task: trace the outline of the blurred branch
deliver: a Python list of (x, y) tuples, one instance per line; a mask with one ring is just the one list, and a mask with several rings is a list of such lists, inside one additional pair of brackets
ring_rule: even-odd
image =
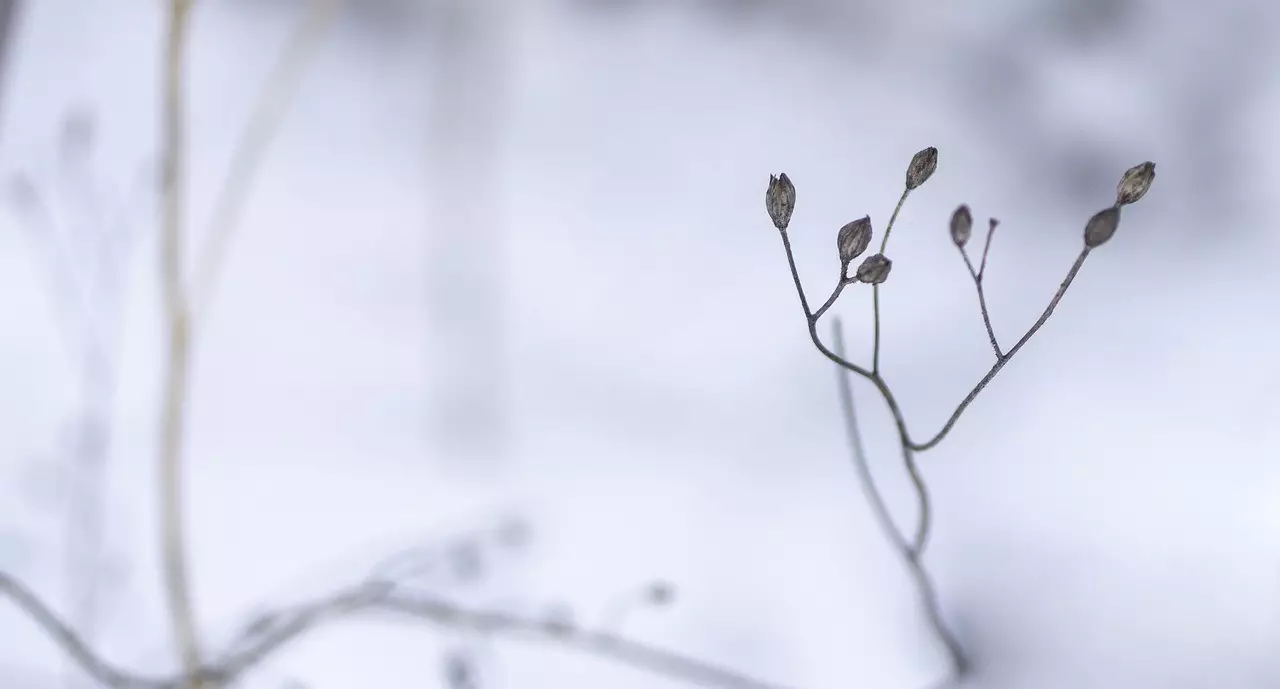
[[(163, 69), (161, 128), (164, 182), (160, 200), (161, 226), (161, 285), (167, 329), (167, 361), (160, 426), (159, 487), (163, 572), (169, 616), (182, 664), (188, 675), (194, 675), (202, 664), (189, 586), (185, 547), (182, 479), (185, 412), (189, 379), (190, 337), (190, 315), (183, 280), (185, 181), (185, 115), (183, 72), (192, 0), (170, 0)], [(194, 679), (187, 686), (191, 689), (200, 689), (203, 684)]]
[[(925, 486), (916, 469), (913, 459), (909, 459), (908, 467), (919, 497), (919, 525), (915, 541), (908, 543), (894, 522), (875, 484), (867, 462), (856, 415), (853, 393), (848, 371), (838, 367), (836, 371), (843, 417), (851, 450), (862, 488), (872, 506), (877, 520), (891, 542), (899, 552), (911, 575), (924, 606), (927, 619), (936, 637), (944, 643), (955, 669), (955, 678), (963, 677), (969, 666), (967, 655), (942, 617), (936, 589), (923, 565), (922, 558), (928, 526), (929, 503)], [(843, 333), (839, 319), (834, 319), (832, 329), (835, 352), (841, 357), (845, 356)], [(910, 450), (904, 447), (904, 453), (910, 458)]]
[(324, 36), (343, 0), (310, 0), (305, 16), (294, 31), (259, 95), (248, 122), (235, 145), (230, 164), (215, 201), (204, 247), (199, 256), (193, 279), (192, 299), (197, 320), (206, 312), (224, 265), (250, 188), (279, 123), (295, 93), (304, 71)]
[(0, 571), (0, 594), (13, 600), (19, 609), (30, 617), (88, 674), (103, 684), (116, 689), (155, 689), (168, 686), (165, 679), (132, 674), (113, 665), (104, 660), (78, 636), (74, 630), (54, 613), (29, 589), (15, 579)]
[(550, 620), (530, 618), (493, 610), (463, 608), (436, 596), (398, 590), (391, 582), (373, 581), (351, 586), (310, 602), (285, 608), (246, 628), (231, 646), (233, 650), (213, 664), (195, 666), (176, 676), (153, 676), (128, 672), (105, 661), (22, 583), (0, 572), (0, 596), (8, 596), (93, 678), (112, 689), (178, 689), (199, 684), (214, 687), (227, 687), (285, 647), (327, 623), (358, 614), (371, 614), (431, 623), (441, 627), (561, 647), (690, 684), (723, 689), (786, 689), (786, 686), (757, 679), (728, 668), (606, 632), (581, 629)]
[(164, 184), (160, 203), (162, 223), (161, 277), (168, 336), (163, 408), (160, 429), (160, 488), (164, 577), (170, 617), (189, 689), (200, 689), (204, 682), (198, 671), (202, 664), (196, 621), (191, 599), (184, 531), (183, 496), (183, 451), (192, 341), (193, 294), (198, 305), (208, 298), (254, 172), (311, 48), (339, 4), (338, 0), (316, 0), (273, 74), (234, 153), (230, 171), (215, 207), (209, 247), (197, 268), (194, 292), (188, 292), (184, 268), (185, 243), (183, 221), (185, 209), (185, 108), (183, 100), (183, 72), (192, 0), (170, 0), (163, 77), (162, 149)]

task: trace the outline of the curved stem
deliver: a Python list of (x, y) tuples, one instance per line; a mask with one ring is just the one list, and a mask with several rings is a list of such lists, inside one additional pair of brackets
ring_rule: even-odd
[(230, 164), (215, 201), (206, 240), (194, 273), (192, 295), (194, 313), (201, 318), (206, 314), (233, 239), (253, 181), (280, 121), (300, 82), (305, 68), (343, 0), (311, 0), (304, 16), (272, 70), (255, 104), (251, 115), (234, 148)]
[[(838, 367), (837, 374), (842, 411), (848, 439), (861, 486), (883, 531), (898, 551), (907, 567), (921, 599), (927, 621), (937, 638), (942, 642), (952, 667), (953, 678), (961, 678), (968, 672), (969, 664), (966, 654), (942, 617), (936, 589), (923, 564), (923, 556), (931, 524), (931, 511), (927, 489), (914, 458), (914, 454), (900, 434), (899, 438), (905, 464), (917, 494), (919, 511), (918, 524), (912, 543), (908, 543), (900, 532), (874, 483), (866, 458), (856, 417), (852, 388), (846, 370)], [(842, 329), (838, 320), (833, 325), (832, 332), (835, 354), (843, 360), (845, 354)], [(891, 407), (900, 430), (904, 428), (896, 403)], [(885, 384), (877, 375), (873, 380), (879, 388)]]
[(977, 290), (981, 314), (989, 339), (997, 359), (1001, 359), (1003, 355), (994, 332), (985, 298), (983, 275), (976, 271), (967, 253), (962, 246), (958, 248), (960, 252)]
[(168, 358), (164, 387), (164, 403), (160, 425), (160, 493), (163, 570), (170, 620), (186, 674), (192, 678), (187, 686), (191, 689), (200, 689), (202, 682), (196, 677), (202, 664), (186, 564), (183, 505), (183, 435), (189, 368), (190, 340), (188, 306), (183, 283), (183, 218), (185, 198), (185, 109), (182, 79), (191, 6), (190, 0), (171, 0), (163, 72), (162, 140), (164, 163), (164, 188), (161, 197), (162, 240), (161, 263), (162, 287), (168, 324)]
[[(873, 284), (873, 362), (871, 370), (874, 374), (879, 372), (880, 347), (881, 339), (880, 292), (880, 284)], [(879, 252), (884, 255), (891, 231), (902, 208), (911, 190), (905, 188), (896, 205), (884, 232)]]
[(333, 594), (271, 614), (270, 619), (280, 621), (262, 630), (246, 630), (233, 645), (234, 650), (212, 665), (186, 670), (176, 676), (158, 677), (129, 672), (107, 662), (79, 638), (74, 631), (24, 585), (0, 571), (0, 597), (10, 598), (95, 680), (113, 689), (181, 689), (197, 682), (219, 687), (230, 686), (287, 646), (327, 623), (362, 613), (376, 613), (435, 624), (446, 629), (474, 631), (484, 635), (542, 643), (605, 659), (688, 684), (725, 689), (788, 689), (782, 685), (758, 679), (732, 669), (602, 631), (552, 625), (543, 620), (519, 616), (501, 611), (463, 608), (441, 598), (397, 591), (394, 586), (379, 582), (348, 587)]
[(1091, 250), (1087, 246), (1080, 253), (1052, 299), (1041, 315), (1031, 327), (1010, 349), (1006, 354), (998, 359), (996, 363), (971, 390), (960, 403), (940, 430), (928, 441), (921, 443), (913, 442), (909, 443), (912, 450), (925, 451), (937, 445), (949, 433), (965, 410), (1014, 356), (1048, 320), (1081, 269)]
[[(852, 387), (847, 369), (837, 366), (836, 374), (843, 419), (854, 465), (863, 492), (869, 503), (878, 522), (888, 538), (903, 555), (909, 559), (911, 547), (899, 530), (876, 486), (868, 464), (857, 419)], [(837, 318), (832, 324), (832, 335), (835, 351), (841, 358), (845, 357), (843, 334), (840, 322)]]

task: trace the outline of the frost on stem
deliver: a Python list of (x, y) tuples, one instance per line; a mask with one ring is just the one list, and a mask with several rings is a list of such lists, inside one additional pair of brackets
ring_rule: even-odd
[(971, 212), (967, 205), (962, 204), (954, 211), (950, 221), (950, 234), (953, 241), (957, 246), (963, 248), (970, 239), (972, 231), (973, 220)]
[(869, 246), (872, 236), (872, 228), (869, 215), (846, 224), (838, 232), (838, 248), (842, 269), (841, 273), (843, 277), (851, 261), (861, 255)]
[(936, 169), (937, 165), (937, 149), (933, 147), (928, 147), (915, 154), (910, 163), (906, 175), (906, 190), (912, 190), (920, 186), (929, 179)]
[(1116, 205), (1124, 205), (1134, 203), (1143, 197), (1148, 190), (1155, 177), (1154, 166), (1153, 162), (1148, 161), (1135, 166), (1125, 172), (1117, 187)]
[(875, 254), (866, 258), (857, 269), (856, 278), (861, 282), (876, 285), (883, 283), (887, 278), (892, 266), (892, 261), (882, 254)]
[(784, 172), (777, 176), (770, 175), (770, 181), (766, 196), (766, 208), (776, 228), (781, 231), (786, 230), (795, 205), (795, 187)]
[(1100, 211), (1090, 218), (1085, 227), (1084, 236), (1086, 246), (1090, 248), (1098, 247), (1110, 239), (1117, 230), (1120, 217), (1120, 206), (1116, 205)]

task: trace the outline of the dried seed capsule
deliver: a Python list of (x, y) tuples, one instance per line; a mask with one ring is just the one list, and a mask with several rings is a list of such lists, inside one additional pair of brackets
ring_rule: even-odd
[(906, 175), (906, 188), (911, 191), (923, 184), (933, 173), (936, 169), (937, 163), (937, 148), (929, 147), (915, 154), (910, 163)]
[(969, 207), (963, 203), (954, 211), (950, 221), (950, 234), (953, 241), (957, 246), (963, 248), (971, 237), (973, 221)]
[(1100, 211), (1090, 218), (1086, 225), (1084, 236), (1086, 246), (1091, 248), (1099, 246), (1109, 240), (1116, 232), (1120, 218), (1120, 206), (1116, 205)]
[(1117, 187), (1117, 205), (1126, 205), (1136, 202), (1145, 195), (1155, 177), (1154, 163), (1148, 161), (1133, 167), (1125, 172)]
[(877, 253), (866, 258), (856, 270), (856, 278), (861, 282), (875, 285), (883, 283), (891, 270), (892, 262), (882, 254)]
[(766, 196), (766, 206), (769, 214), (776, 228), (783, 231), (787, 228), (795, 203), (795, 188), (786, 174), (782, 173), (778, 176), (770, 175), (770, 181)]
[(841, 264), (846, 266), (855, 258), (861, 255), (868, 247), (872, 237), (872, 228), (869, 216), (864, 217), (846, 224), (838, 232), (838, 247)]

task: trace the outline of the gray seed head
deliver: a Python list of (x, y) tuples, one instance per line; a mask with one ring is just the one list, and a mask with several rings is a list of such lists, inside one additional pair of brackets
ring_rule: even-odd
[(1149, 161), (1135, 166), (1125, 172), (1117, 187), (1117, 205), (1126, 205), (1136, 202), (1145, 195), (1154, 179), (1155, 175), (1155, 164)]
[(1116, 205), (1102, 210), (1090, 218), (1085, 227), (1084, 237), (1086, 246), (1092, 248), (1099, 246), (1109, 240), (1116, 232), (1120, 218), (1120, 206)]
[(935, 172), (937, 165), (937, 148), (929, 147), (915, 154), (910, 163), (906, 175), (906, 189), (912, 190), (922, 185)]
[(881, 254), (877, 253), (866, 258), (856, 270), (856, 278), (861, 282), (876, 285), (883, 283), (888, 277), (892, 264), (891, 260)]
[(770, 175), (770, 181), (766, 196), (766, 208), (776, 228), (784, 231), (788, 226), (791, 215), (794, 209), (796, 195), (794, 186), (786, 174), (782, 173), (778, 176)]
[(969, 207), (963, 203), (954, 211), (950, 221), (950, 234), (953, 241), (957, 246), (963, 248), (970, 239), (972, 232), (973, 219)]
[(869, 216), (847, 223), (838, 231), (838, 249), (841, 263), (846, 266), (854, 259), (861, 255), (869, 246), (872, 236), (872, 228)]

